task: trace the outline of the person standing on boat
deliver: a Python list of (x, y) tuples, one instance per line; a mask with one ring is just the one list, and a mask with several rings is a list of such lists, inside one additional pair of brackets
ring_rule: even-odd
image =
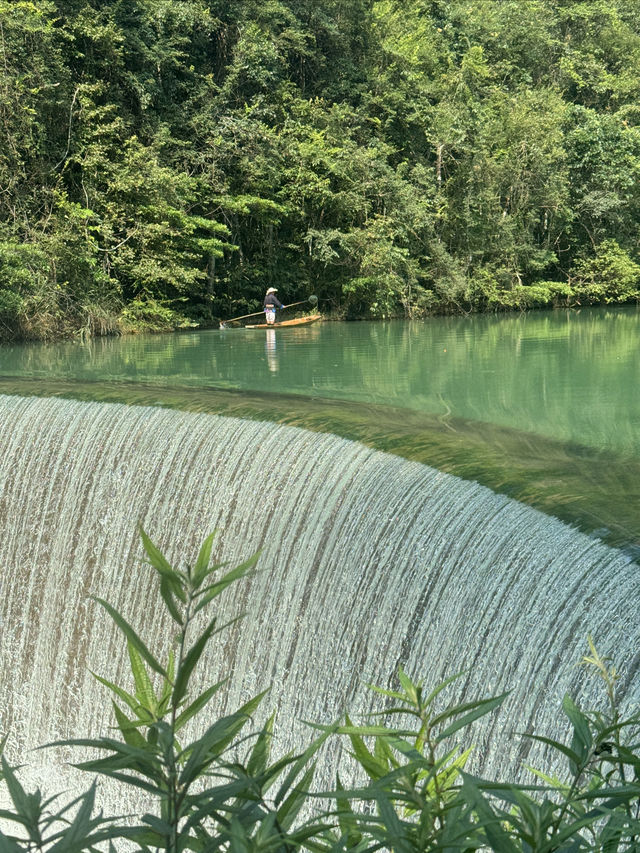
[(276, 309), (284, 309), (286, 306), (281, 303), (276, 296), (277, 289), (272, 287), (267, 289), (264, 301), (264, 308), (267, 324), (271, 325), (275, 323)]

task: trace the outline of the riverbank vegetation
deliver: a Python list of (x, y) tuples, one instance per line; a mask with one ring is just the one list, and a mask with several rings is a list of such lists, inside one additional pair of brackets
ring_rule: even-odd
[[(547, 745), (564, 772), (553, 776), (532, 770), (530, 785), (514, 784), (508, 780), (486, 781), (466, 771), (473, 722), (497, 708), (505, 695), (448, 706), (445, 696), (456, 676), (429, 692), (400, 669), (397, 690), (376, 689), (385, 711), (359, 725), (347, 718), (331, 726), (311, 726), (309, 747), (299, 755), (271, 757), (274, 735), (274, 715), (257, 724), (264, 693), (219, 719), (211, 720), (210, 703), (224, 689), (226, 680), (214, 682), (199, 694), (193, 693), (193, 676), (205, 650), (224, 627), (208, 612), (222, 591), (254, 570), (256, 556), (223, 575), (221, 564), (211, 564), (213, 535), (206, 539), (194, 564), (182, 570), (172, 566), (142, 531), (143, 544), (164, 605), (167, 629), (176, 636), (166, 661), (162, 661), (117, 609), (101, 598), (95, 601), (119, 627), (129, 651), (131, 685), (117, 684), (97, 675), (112, 699), (115, 722), (114, 735), (70, 741), (66, 745), (98, 751), (77, 765), (91, 774), (110, 778), (122, 787), (122, 802), (131, 803), (135, 792), (148, 800), (145, 814), (106, 819), (95, 811), (96, 781), (70, 805), (24, 790), (17, 771), (2, 757), (0, 778), (13, 807), (1, 810), (0, 848), (7, 853), (68, 852), (109, 850), (286, 853), (297, 850), (327, 853), (392, 850), (416, 853), (433, 850), (454, 851), (493, 850), (502, 853), (550, 853), (554, 851), (636, 851), (640, 834), (640, 758), (637, 747), (639, 717), (623, 718), (616, 699), (617, 674), (591, 643), (582, 664), (603, 681), (605, 698), (603, 710), (585, 713), (566, 695), (562, 706), (571, 733), (568, 744), (540, 735), (527, 736)], [(320, 792), (314, 784), (314, 763), (329, 738), (345, 738), (362, 781), (344, 787), (344, 767), (336, 768), (335, 786)]]
[(240, 0), (0, 0), (0, 338), (46, 338), (201, 325), (259, 309), (266, 286), (276, 286), (284, 304), (317, 293), (323, 312), (345, 317), (419, 316), (423, 314), (633, 301), (640, 297), (639, 213), (640, 203), (640, 6), (623, 0)]

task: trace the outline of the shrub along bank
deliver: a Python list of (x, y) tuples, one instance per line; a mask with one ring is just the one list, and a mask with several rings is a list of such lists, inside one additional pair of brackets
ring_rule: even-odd
[[(224, 588), (252, 572), (256, 557), (224, 574), (211, 560), (213, 536), (206, 538), (194, 565), (182, 570), (172, 567), (142, 531), (143, 544), (176, 636), (167, 659), (161, 661), (124, 617), (106, 601), (96, 599), (119, 628), (128, 647), (133, 688), (98, 678), (112, 694), (117, 734), (65, 743), (97, 750), (99, 756), (77, 765), (92, 774), (118, 781), (125, 803), (128, 789), (142, 791), (153, 804), (148, 812), (125, 822), (107, 820), (94, 810), (96, 782), (72, 804), (64, 806), (23, 789), (16, 771), (2, 758), (2, 778), (13, 807), (0, 812), (6, 828), (0, 832), (0, 850), (4, 853), (43, 851), (66, 853), (112, 849), (171, 851), (290, 853), (298, 848), (316, 852), (393, 850), (411, 853), (489, 849), (506, 853), (550, 853), (554, 851), (637, 851), (640, 837), (640, 756), (637, 745), (639, 717), (622, 718), (615, 696), (616, 672), (598, 654), (591, 640), (583, 664), (601, 679), (606, 697), (604, 710), (584, 713), (567, 695), (562, 703), (572, 731), (569, 744), (533, 735), (556, 752), (566, 768), (557, 779), (538, 773), (530, 786), (485, 781), (465, 772), (467, 726), (500, 705), (505, 696), (470, 701), (451, 707), (441, 700), (448, 681), (428, 693), (400, 669), (398, 690), (377, 690), (389, 705), (375, 724), (355, 725), (349, 719), (330, 727), (316, 726), (318, 733), (303, 754), (271, 757), (273, 715), (258, 729), (255, 722), (264, 694), (212, 723), (206, 711), (209, 700), (225, 686), (223, 680), (195, 695), (191, 678), (206, 647), (220, 631), (217, 616), (208, 612)], [(342, 787), (338, 767), (334, 789), (312, 794), (315, 755), (328, 738), (347, 738), (366, 783), (352, 790)], [(195, 738), (188, 735), (199, 719), (203, 721)]]

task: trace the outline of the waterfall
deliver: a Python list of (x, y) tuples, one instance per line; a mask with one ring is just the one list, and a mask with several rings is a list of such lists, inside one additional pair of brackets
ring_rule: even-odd
[[(598, 686), (575, 665), (585, 651), (588, 632), (627, 676), (621, 687), (627, 704), (637, 700), (635, 606), (640, 584), (638, 569), (626, 556), (541, 513), (480, 486), (337, 437), (279, 425), (154, 408), (1, 396), (2, 435), (0, 449), (0, 620), (0, 729), (8, 732), (9, 759), (28, 764), (48, 794), (70, 752), (26, 751), (53, 739), (106, 733), (112, 722), (107, 693), (88, 670), (120, 682), (127, 667), (125, 644), (90, 595), (106, 597), (137, 627), (151, 647), (166, 647), (168, 632), (135, 526), (139, 522), (172, 562), (193, 561), (206, 534), (218, 528), (215, 557), (236, 564), (262, 547), (258, 575), (229, 589), (222, 600), (225, 616), (247, 615), (212, 647), (198, 675), (203, 686), (231, 672), (231, 688), (211, 713), (228, 711), (271, 684), (265, 708), (279, 708), (276, 747), (281, 752), (307, 744), (313, 733), (291, 719), (332, 722), (347, 710), (354, 716), (371, 709), (377, 698), (364, 686), (367, 681), (389, 687), (399, 664), (430, 687), (459, 670), (466, 673), (449, 691), (450, 698), (488, 696), (511, 688), (513, 692), (499, 713), (474, 726), (478, 771), (516, 775), (530, 747), (515, 732), (558, 734), (559, 706), (565, 690), (588, 706), (599, 702)], [(334, 777), (333, 752), (327, 760), (325, 783)]]

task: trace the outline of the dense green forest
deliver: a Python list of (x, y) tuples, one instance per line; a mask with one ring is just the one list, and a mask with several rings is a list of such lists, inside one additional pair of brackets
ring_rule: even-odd
[(266, 286), (276, 286), (285, 304), (316, 292), (323, 312), (349, 317), (370, 317), (628, 301), (639, 298), (640, 120), (640, 5), (623, 0), (110, 0), (0, 0), (0, 337), (45, 338), (67, 333), (100, 334), (130, 329), (202, 324), (259, 309)]

